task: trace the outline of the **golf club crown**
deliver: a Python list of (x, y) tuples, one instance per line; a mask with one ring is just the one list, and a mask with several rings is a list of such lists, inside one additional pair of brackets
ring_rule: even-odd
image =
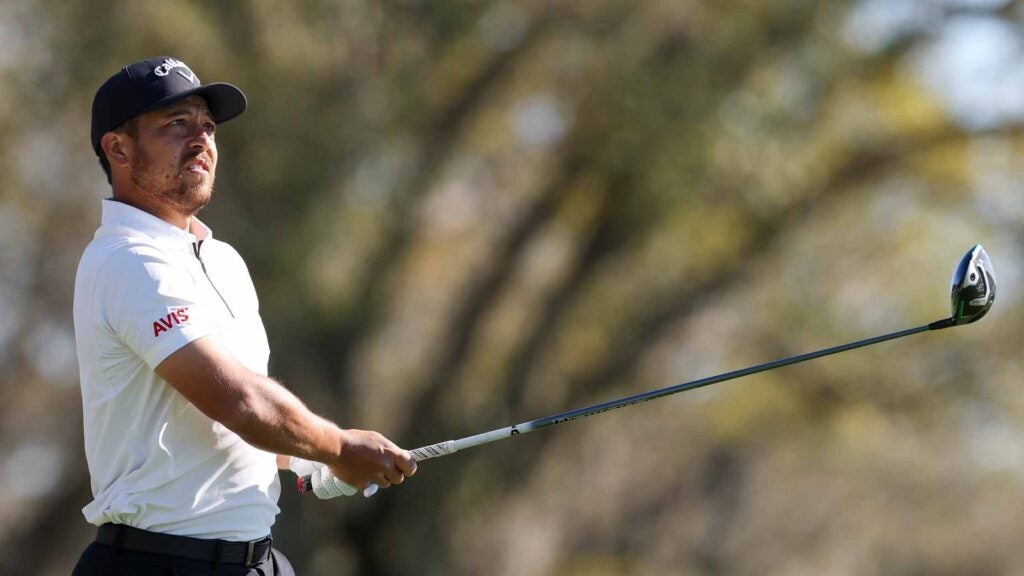
[(993, 305), (996, 294), (996, 282), (991, 262), (982, 246), (978, 244), (973, 247), (963, 256), (953, 274), (951, 289), (952, 321), (953, 325), (960, 325), (975, 322), (984, 316)]

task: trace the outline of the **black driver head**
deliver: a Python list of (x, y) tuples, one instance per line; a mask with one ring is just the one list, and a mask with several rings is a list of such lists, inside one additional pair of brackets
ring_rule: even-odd
[(975, 245), (961, 259), (953, 275), (951, 288), (952, 320), (953, 325), (967, 324), (978, 320), (986, 314), (993, 304), (996, 293), (996, 282), (991, 262), (981, 245)]

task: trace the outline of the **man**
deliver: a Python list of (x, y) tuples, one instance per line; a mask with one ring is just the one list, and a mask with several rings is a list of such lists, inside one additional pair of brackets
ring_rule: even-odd
[(242, 258), (194, 216), (211, 198), (218, 159), (216, 126), (241, 114), (247, 105), (243, 93), (229, 83), (204, 84), (182, 61), (161, 56), (127, 65), (100, 87), (93, 102), (91, 142), (112, 187), (112, 198), (102, 201), (102, 224), (81, 258), (75, 285), (74, 316), (83, 401), (85, 444), (94, 500), (82, 510), (87, 520), (101, 528), (76, 565), (74, 574), (205, 574), (292, 575), (288, 561), (271, 547), (270, 530), (275, 517), (280, 486), (277, 471), (295, 457), (328, 465), (332, 473), (353, 487), (398, 485), (417, 469), (411, 455), (375, 432), (343, 429), (311, 412), (283, 386), (266, 376), (269, 351), (253, 285)]

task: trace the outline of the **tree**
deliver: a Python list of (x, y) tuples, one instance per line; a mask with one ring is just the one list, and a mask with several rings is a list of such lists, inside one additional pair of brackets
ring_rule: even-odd
[[(312, 406), (347, 426), (377, 429), (410, 448), (934, 319), (944, 313), (942, 287), (957, 256), (979, 240), (1013, 279), (1021, 216), (1013, 185), (1019, 128), (1012, 114), (981, 126), (951, 113), (914, 70), (936, 42), (932, 31), (965, 15), (1015, 27), (1016, 2), (989, 9), (935, 4), (930, 26), (909, 25), (873, 42), (856, 41), (879, 2), (673, 2), (600, 1), (435, 3), (305, 2), (300, 5), (82, 2), (2, 6), (12, 56), (1, 62), (2, 161), (0, 302), (9, 321), (1, 332), (3, 437), (10, 463), (0, 509), (9, 518), (0, 573), (64, 574), (92, 533), (78, 512), (91, 498), (80, 438), (70, 309), (74, 263), (91, 234), (104, 184), (85, 141), (89, 104), (98, 83), (127, 60), (165, 52), (180, 57), (206, 78), (225, 78), (246, 91), (251, 110), (218, 132), (221, 159), (217, 195), (203, 218), (245, 256), (256, 282), (273, 351), (272, 370)], [(1019, 379), (1020, 297), (1010, 289), (984, 323), (750, 378), (424, 464), (409, 484), (366, 501), (301, 501), (286, 483), (275, 537), (302, 573), (790, 574), (1014, 573), (1024, 561), (1005, 537), (1021, 529), (1016, 460), (1002, 451), (1020, 431), (1019, 402), (1008, 392)], [(29, 488), (15, 480), (26, 475), (44, 480)]]

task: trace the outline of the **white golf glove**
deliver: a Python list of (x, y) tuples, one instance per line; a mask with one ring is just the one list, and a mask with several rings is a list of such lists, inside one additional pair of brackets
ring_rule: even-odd
[[(307, 489), (302, 485), (304, 477), (309, 476), (312, 491), (319, 499), (329, 499), (341, 496), (351, 496), (358, 492), (356, 488), (346, 483), (333, 475), (327, 465), (298, 458), (293, 456), (289, 461), (289, 469), (299, 477), (300, 490)], [(376, 493), (378, 488), (376, 484), (372, 484), (363, 491), (364, 497), (369, 497)]]

